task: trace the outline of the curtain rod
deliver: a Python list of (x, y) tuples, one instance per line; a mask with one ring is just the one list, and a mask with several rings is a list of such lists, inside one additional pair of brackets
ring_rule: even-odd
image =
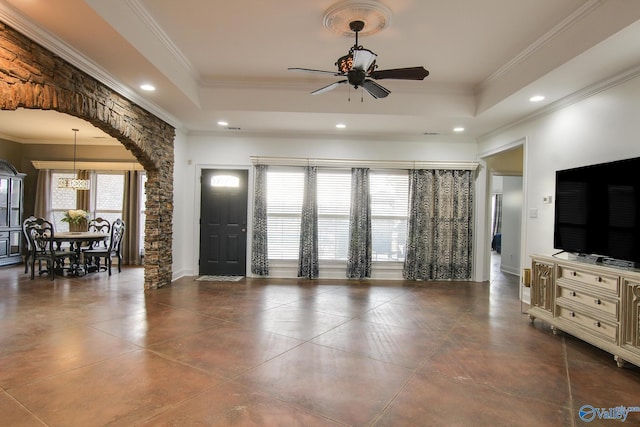
[(476, 170), (480, 162), (457, 162), (423, 161), (387, 161), (365, 160), (337, 159), (310, 158), (273, 157), (265, 156), (251, 156), (250, 159), (253, 165), (294, 166), (315, 166), (338, 167), (362, 167), (384, 169), (437, 169), (460, 170)]

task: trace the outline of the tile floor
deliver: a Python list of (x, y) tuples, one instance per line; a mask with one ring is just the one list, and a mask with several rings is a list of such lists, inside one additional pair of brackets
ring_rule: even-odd
[[(21, 266), (0, 268), (0, 425), (5, 426), (398, 426), (582, 426), (577, 409), (586, 404), (596, 407), (640, 406), (640, 368), (630, 365), (618, 369), (611, 356), (571, 337), (552, 334), (548, 326), (537, 320), (532, 327), (517, 298), (517, 279), (497, 272), (490, 283), (445, 283), (278, 280), (245, 279), (240, 282), (197, 282), (193, 277), (181, 279), (168, 288), (143, 292), (143, 269), (128, 268), (110, 277), (101, 273), (80, 278), (28, 279)], [(640, 425), (640, 413), (629, 413), (626, 425)], [(620, 425), (620, 421), (596, 420), (587, 425)]]

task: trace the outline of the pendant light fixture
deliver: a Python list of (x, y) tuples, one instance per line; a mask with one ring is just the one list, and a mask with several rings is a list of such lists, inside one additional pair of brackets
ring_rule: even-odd
[(73, 178), (59, 178), (58, 183), (58, 189), (83, 190), (89, 190), (90, 186), (89, 180), (85, 179), (78, 179), (76, 172), (76, 160), (77, 138), (77, 133), (80, 129), (71, 129), (74, 133), (73, 167), (74, 169)]

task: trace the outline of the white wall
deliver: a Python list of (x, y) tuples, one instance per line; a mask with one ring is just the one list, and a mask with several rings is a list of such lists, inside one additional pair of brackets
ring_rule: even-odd
[(191, 244), (185, 244), (185, 238), (191, 238), (191, 226), (192, 217), (191, 212), (194, 187), (193, 182), (193, 174), (189, 172), (189, 165), (187, 159), (187, 138), (185, 134), (177, 129), (174, 144), (174, 201), (173, 222), (172, 226), (173, 234), (172, 255), (173, 259), (172, 266), (172, 275), (174, 280), (182, 276), (191, 274), (190, 266), (191, 262), (194, 257), (193, 249)]
[(521, 222), (523, 197), (522, 184), (522, 177), (506, 176), (502, 178), (502, 191), (503, 197), (502, 201), (501, 254), (501, 264), (500, 268), (502, 272), (518, 275), (520, 271), (521, 253)]
[[(640, 76), (600, 92), (566, 107), (523, 123), (486, 138), (479, 143), (479, 154), (495, 152), (525, 137), (524, 194), (524, 213), (522, 266), (530, 265), (530, 256), (534, 254), (554, 254), (553, 240), (554, 204), (543, 204), (543, 198), (555, 194), (555, 170), (640, 156), (640, 119)], [(531, 209), (537, 209), (537, 218), (529, 218)]]
[[(428, 142), (423, 140), (403, 141), (354, 139), (323, 137), (281, 137), (252, 135), (233, 131), (228, 134), (194, 134), (187, 137), (183, 152), (176, 153), (175, 170), (176, 215), (174, 219), (187, 225), (174, 234), (174, 254), (181, 252), (180, 259), (174, 259), (174, 276), (198, 274), (197, 258), (198, 254), (200, 194), (199, 171), (208, 168), (251, 168), (250, 157), (257, 156), (363, 160), (406, 161), (477, 161), (477, 146), (475, 142), (454, 142), (450, 141)], [(476, 187), (476, 203), (479, 221), (484, 221), (484, 196), (486, 192), (486, 172), (479, 171)], [(474, 280), (481, 280), (485, 274), (483, 250), (473, 255), (477, 266)], [(483, 229), (475, 234), (476, 248), (487, 246)], [(344, 268), (340, 268), (338, 278), (344, 278)], [(252, 175), (248, 194), (252, 194)], [(251, 239), (251, 230), (249, 226), (247, 239)], [(398, 269), (395, 278), (402, 278)], [(176, 144), (176, 151), (183, 149)], [(179, 207), (178, 198), (183, 207)]]

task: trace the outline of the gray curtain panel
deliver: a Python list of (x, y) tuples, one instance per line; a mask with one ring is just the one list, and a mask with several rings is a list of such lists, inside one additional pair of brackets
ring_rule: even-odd
[(268, 276), (269, 270), (267, 228), (267, 165), (259, 165), (254, 167), (254, 200), (253, 223), (252, 251), (251, 256), (251, 273), (260, 276)]
[(348, 251), (347, 278), (359, 279), (371, 277), (372, 250), (371, 219), (369, 175), (369, 169), (365, 168), (353, 168), (351, 179), (351, 202), (349, 228), (349, 247)]
[(473, 179), (473, 171), (443, 170), (411, 170), (410, 175), (410, 209), (408, 221), (407, 252), (404, 265), (403, 276), (410, 280), (470, 280), (472, 271)]
[(318, 219), (317, 196), (317, 167), (313, 166), (305, 166), (304, 190), (303, 203), (301, 217), (300, 244), (298, 266), (298, 277), (305, 278), (317, 278), (319, 273), (318, 258)]
[(492, 237), (496, 235), (501, 233), (502, 213), (502, 202), (503, 194), (495, 194), (494, 201), (494, 214), (492, 228)]

